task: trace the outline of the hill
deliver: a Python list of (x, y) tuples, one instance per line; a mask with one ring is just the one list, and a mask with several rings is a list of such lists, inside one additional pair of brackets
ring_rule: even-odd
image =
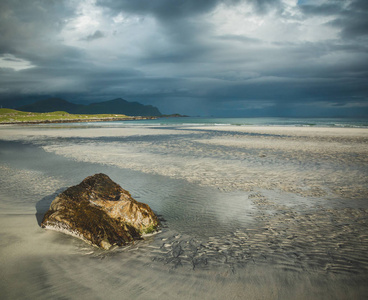
[(41, 100), (31, 104), (21, 106), (16, 109), (20, 111), (31, 112), (43, 113), (57, 111), (64, 111), (69, 113), (73, 113), (79, 110), (80, 106), (84, 106), (82, 105), (74, 104), (62, 99), (58, 98), (48, 98), (50, 99)]
[(21, 106), (17, 108), (17, 110), (30, 112), (34, 112), (43, 113), (53, 111), (65, 111), (72, 114), (123, 114), (129, 116), (160, 116), (162, 115), (158, 108), (150, 105), (144, 105), (137, 102), (129, 102), (123, 99), (119, 98), (113, 100), (85, 105), (71, 103), (65, 100), (58, 98), (49, 98), (49, 99), (38, 101), (32, 104)]
[(6, 109), (0, 108), (0, 124), (29, 124), (52, 123), (91, 122), (106, 121), (115, 121), (136, 120), (149, 119), (152, 117), (140, 117), (136, 116), (130, 117), (125, 115), (117, 114), (95, 114), (91, 115), (85, 114), (70, 114), (64, 111), (59, 111), (42, 113), (28, 112), (19, 111), (11, 109)]
[(149, 105), (143, 105), (137, 102), (129, 102), (120, 98), (112, 100), (103, 102), (95, 103), (90, 104), (80, 108), (79, 113), (83, 113), (92, 114), (101, 113), (105, 114), (110, 113), (124, 114), (130, 116), (161, 116), (161, 112), (156, 107)]

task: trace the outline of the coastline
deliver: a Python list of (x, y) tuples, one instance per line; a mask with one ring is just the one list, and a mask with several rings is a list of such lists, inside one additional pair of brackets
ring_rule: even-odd
[(346, 136), (355, 136), (359, 135), (368, 137), (368, 128), (362, 127), (341, 127), (333, 126), (335, 127), (319, 126), (291, 126), (269, 125), (260, 125), (238, 126), (234, 125), (218, 126), (213, 126), (197, 126), (191, 127), (191, 129), (200, 130), (219, 131), (240, 132), (250, 134), (276, 135), (285, 136), (303, 136), (307, 137), (318, 136)]
[(115, 117), (99, 118), (77, 119), (72, 119), (50, 120), (46, 120), (24, 121), (18, 121), (4, 122), (0, 122), (0, 125), (28, 125), (47, 124), (68, 123), (78, 123), (97, 122), (101, 122), (122, 121), (147, 120), (153, 120), (159, 118), (157, 117), (145, 117), (138, 116), (134, 117)]

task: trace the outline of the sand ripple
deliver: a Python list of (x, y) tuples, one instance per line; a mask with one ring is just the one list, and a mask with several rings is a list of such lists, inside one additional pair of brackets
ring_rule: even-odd
[[(60, 298), (120, 299), (122, 295), (134, 299), (189, 299), (246, 299), (363, 299), (367, 294), (368, 254), (368, 139), (367, 130), (306, 128), (206, 127), (174, 127), (165, 129), (152, 127), (92, 128), (61, 128), (38, 127), (4, 130), (1, 138), (29, 143), (32, 147), (18, 143), (1, 149), (2, 159), (0, 167), (1, 192), (0, 205), (3, 215), (1, 226), (3, 272), (0, 279), (0, 287), (5, 298), (14, 299), (35, 298), (39, 299)], [(39, 228), (34, 216), (36, 203), (46, 196), (51, 197), (60, 187), (67, 186), (100, 169), (109, 171), (142, 201), (150, 204), (165, 220), (161, 232), (135, 244), (107, 252), (92, 248), (80, 241), (54, 232), (46, 232)]]
[[(143, 127), (141, 135), (103, 139), (98, 137), (85, 139), (54, 139), (46, 143), (39, 141), (45, 150), (69, 157), (81, 161), (101, 163), (185, 180), (203, 185), (214, 186), (222, 190), (240, 190), (249, 191), (260, 188), (269, 189), (278, 189), (307, 196), (321, 196), (365, 199), (368, 192), (368, 135), (357, 129), (357, 135), (345, 136), (343, 128), (341, 136), (337, 135), (338, 131), (333, 135), (318, 131), (316, 136), (294, 135), (279, 135), (269, 135), (231, 131), (212, 130), (184, 131), (186, 130), (168, 131), (166, 135), (153, 136), (154, 128), (149, 130), (149, 138), (141, 138), (145, 131)], [(351, 128), (348, 132), (355, 132)], [(313, 129), (308, 129), (313, 133)]]
[[(329, 209), (320, 207), (316, 210), (301, 213), (291, 209), (287, 210), (274, 204), (271, 209), (268, 205), (262, 205), (259, 212), (254, 216), (259, 222), (251, 228), (240, 228), (230, 234), (223, 236), (213, 236), (205, 240), (201, 240), (175, 235), (163, 237), (161, 246), (151, 253), (157, 254), (153, 259), (171, 265), (175, 268), (185, 266), (189, 266), (193, 268), (204, 268), (227, 265), (233, 272), (248, 265), (262, 265), (271, 266), (289, 271), (300, 272), (311, 270), (324, 273), (355, 274), (366, 274), (368, 270), (368, 257), (367, 253), (368, 245), (367, 233), (368, 229), (368, 209), (355, 209), (351, 208)], [(263, 213), (264, 210), (270, 209), (274, 210), (276, 205), (276, 212), (271, 214)], [(259, 200), (259, 194), (254, 200)]]

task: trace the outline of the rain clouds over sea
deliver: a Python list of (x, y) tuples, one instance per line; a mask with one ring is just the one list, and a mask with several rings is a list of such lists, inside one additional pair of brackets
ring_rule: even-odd
[[(59, 125), (24, 127), (5, 127), (0, 129), (0, 176), (1, 240), (0, 257), (2, 268), (0, 287), (3, 299), (48, 299), (52, 298), (73, 299), (173, 299), (224, 299), (365, 299), (368, 295), (367, 281), (368, 277), (368, 130), (347, 128), (299, 128), (230, 126), (140, 125), (121, 123), (122, 124)], [(54, 197), (69, 186), (77, 184), (89, 175), (103, 172), (131, 193), (136, 200), (147, 203), (160, 217), (162, 224), (159, 232), (129, 246), (106, 251), (100, 250), (64, 234), (39, 228), (39, 221)]]

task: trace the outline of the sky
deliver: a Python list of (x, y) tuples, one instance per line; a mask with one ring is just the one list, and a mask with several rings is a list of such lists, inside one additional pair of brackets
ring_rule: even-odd
[(84, 104), (119, 98), (157, 106), (162, 113), (178, 113), (190, 115), (236, 117), (259, 116), (331, 117), (335, 116), (356, 117), (368, 117), (368, 0), (133, 0), (0, 0), (0, 100), (10, 100), (15, 108), (20, 98), (32, 97), (40, 100), (50, 96), (61, 97), (71, 102)]

